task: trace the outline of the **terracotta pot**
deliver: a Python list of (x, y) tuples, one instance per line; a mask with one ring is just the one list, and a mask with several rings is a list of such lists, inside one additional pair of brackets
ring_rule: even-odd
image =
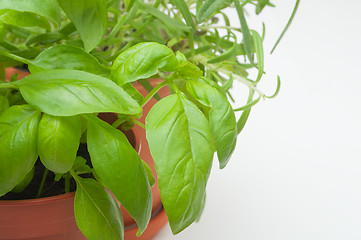
[[(0, 201), (0, 240), (6, 240), (87, 240), (77, 227), (74, 216), (74, 197), (75, 193), (69, 193), (67, 194), (45, 198), (29, 200), (9, 201)], [(160, 209), (154, 213), (147, 229), (140, 238), (136, 238), (137, 227), (130, 225), (125, 227), (125, 240), (139, 239), (148, 240), (154, 237), (164, 226), (167, 222), (167, 217), (163, 209)]]
[[(73, 206), (74, 202), (74, 193), (70, 193), (57, 196), (38, 199), (11, 201), (0, 201), (0, 240), (22, 239), (27, 240), (85, 240), (85, 238), (76, 225)], [(125, 240), (150, 240), (165, 226), (168, 221), (167, 217), (161, 203), (160, 196), (157, 183), (152, 189), (153, 201), (152, 218), (147, 229), (140, 238), (136, 237), (137, 227), (134, 221), (129, 215), (125, 209), (121, 206), (121, 211), (123, 215), (125, 227)], [(155, 170), (154, 163), (151, 157), (145, 134), (145, 130), (136, 125), (133, 129), (136, 140), (133, 144), (141, 157), (150, 166), (155, 177)], [(140, 121), (144, 123), (145, 117), (148, 113), (151, 107), (156, 103), (156, 99), (152, 99), (143, 107), (143, 115)], [(104, 114), (100, 117), (110, 123), (116, 120), (116, 115), (110, 113)], [(14, 69), (6, 69), (7, 80), (15, 73), (20, 71)], [(170, 94), (168, 88), (164, 88), (159, 91), (159, 95), (163, 97)], [(140, 84), (135, 86), (144, 96), (148, 93)], [(26, 73), (20, 72), (19, 78), (26, 76)], [(158, 81), (156, 80), (152, 83), (155, 85)]]

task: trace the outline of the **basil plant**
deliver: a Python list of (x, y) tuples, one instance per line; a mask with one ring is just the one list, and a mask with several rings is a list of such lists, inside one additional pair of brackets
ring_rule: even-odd
[[(220, 169), (226, 166), (235, 148), (237, 136), (243, 129), (253, 106), (261, 99), (274, 97), (279, 91), (279, 78), (276, 93), (272, 96), (266, 96), (257, 86), (264, 73), (262, 35), (248, 27), (244, 11), (245, 6), (254, 7), (259, 15), (265, 7), (274, 7), (268, 0), (189, 0), (151, 0), (147, 1), (133, 0), (50, 0), (46, 1), (30, 0), (1, 0), (0, 5), (0, 197), (12, 191), (23, 191), (34, 176), (34, 165), (39, 158), (46, 171), (54, 172), (57, 178), (74, 179), (76, 183), (75, 215), (78, 226), (88, 239), (123, 239), (124, 226), (120, 210), (109, 189), (135, 220), (139, 228), (138, 235), (143, 233), (151, 219), (152, 197), (151, 190), (154, 180), (149, 167), (139, 156), (118, 126), (128, 129), (137, 124), (145, 128), (147, 140), (155, 163), (161, 197), (173, 233), (177, 234), (201, 217), (205, 203), (207, 182), (215, 152), (218, 158)], [(234, 81), (240, 81), (250, 88), (246, 106), (233, 109), (229, 101), (235, 101), (229, 91)], [(5, 81), (4, 68), (12, 66), (25, 66), (31, 73), (18, 81), (16, 75)], [(147, 116), (145, 126), (137, 120), (142, 116), (143, 106), (153, 97), (158, 100)], [(236, 8), (241, 28), (233, 27), (224, 11), (228, 7)], [(96, 116), (105, 112), (116, 113), (119, 119), (111, 126)], [(86, 143), (92, 164), (76, 156), (81, 142)], [(148, 90), (148, 95), (144, 97), (132, 86), (137, 81)], [(157, 92), (164, 87), (169, 87), (171, 94), (161, 100)], [(253, 80), (248, 77), (247, 69), (256, 69), (258, 76)], [(161, 82), (153, 88), (149, 82), (149, 78), (162, 78)], [(236, 120), (235, 111), (242, 111), (241, 117)], [(83, 173), (87, 173), (93, 177), (84, 177)]]

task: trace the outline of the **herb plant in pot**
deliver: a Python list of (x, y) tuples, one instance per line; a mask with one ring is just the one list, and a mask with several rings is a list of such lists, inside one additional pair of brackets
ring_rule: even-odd
[[(167, 218), (175, 235), (200, 218), (205, 204), (205, 190), (215, 151), (222, 169), (226, 166), (235, 147), (237, 136), (244, 127), (251, 109), (261, 98), (274, 97), (279, 90), (279, 79), (276, 93), (272, 96), (266, 96), (257, 87), (264, 72), (262, 38), (257, 32), (248, 28), (243, 7), (255, 4), (258, 15), (266, 6), (274, 6), (268, 0), (256, 1), (204, 0), (199, 1), (81, 0), (53, 0), (41, 2), (34, 0), (2, 0), (0, 4), (0, 56), (1, 64), (0, 97), (0, 212), (8, 206), (15, 212), (22, 206), (27, 206), (27, 212), (40, 214), (40, 221), (27, 224), (20, 221), (21, 230), (16, 231), (0, 213), (1, 239), (64, 239), (124, 239), (124, 223), (118, 202), (136, 222), (137, 236), (147, 240), (155, 234), (147, 232), (147, 225)], [(233, 110), (228, 99), (234, 100), (229, 91), (236, 79), (248, 87), (250, 93), (245, 106)], [(235, 7), (239, 17), (241, 28), (232, 27), (223, 9)], [(44, 199), (44, 184), (50, 177), (55, 181), (46, 187), (59, 187), (63, 194)], [(26, 66), (30, 74), (18, 80), (18, 74), (5, 78), (5, 72), (10, 72), (14, 66)], [(159, 189), (164, 210), (158, 215), (159, 206), (152, 203)], [(131, 145), (124, 132), (131, 130), (136, 137), (146, 133)], [(35, 199), (8, 201), (13, 196), (19, 197), (29, 191)], [(247, 69), (259, 69), (255, 80), (248, 79)], [(126, 239), (133, 239), (134, 235), (127, 235), (127, 229), (135, 232), (136, 228), (129, 225), (126, 229)], [(234, 111), (244, 111), (237, 121)], [(25, 213), (17, 213), (19, 218), (24, 219)], [(219, 18), (223, 19), (224, 25), (218, 25)], [(153, 160), (145, 155), (150, 150)], [(244, 62), (239, 61), (238, 56), (244, 56)], [(223, 35), (219, 33), (219, 29), (226, 29)], [(42, 214), (38, 207), (46, 209)], [(35, 227), (43, 228), (44, 234)], [(140, 152), (136, 151), (140, 141)], [(60, 216), (56, 221), (52, 216)], [(25, 233), (12, 236), (16, 232)]]

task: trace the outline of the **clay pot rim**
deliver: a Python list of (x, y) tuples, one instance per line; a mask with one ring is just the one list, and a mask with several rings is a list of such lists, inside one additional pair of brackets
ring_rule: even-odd
[[(1, 207), (8, 206), (20, 206), (37, 205), (53, 203), (73, 198), (75, 197), (75, 191), (72, 192), (48, 197), (47, 197), (31, 199), (17, 200), (0, 200), (0, 205)], [(132, 131), (134, 135), (135, 141), (135, 146), (134, 148), (138, 154), (140, 154), (139, 153), (141, 149), (141, 139), (139, 138), (139, 134), (135, 127), (130, 130), (131, 131)]]
[(68, 199), (74, 198), (75, 196), (75, 190), (74, 192), (66, 193), (54, 196), (39, 198), (35, 199), (15, 200), (0, 200), (0, 206), (24, 206), (38, 204), (45, 204), (52, 203), (65, 200)]

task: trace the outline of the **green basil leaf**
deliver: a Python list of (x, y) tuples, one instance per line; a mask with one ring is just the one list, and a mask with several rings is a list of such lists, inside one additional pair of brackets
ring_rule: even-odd
[(19, 183), (20, 183), (32, 168), (37, 158), (36, 140), (39, 120), (40, 120), (40, 112), (27, 105), (18, 105), (10, 108), (3, 113), (0, 117), (0, 176), (0, 197), (12, 189)]
[(99, 75), (106, 77), (110, 74), (110, 69), (109, 69), (101, 64), (99, 62), (96, 58), (82, 49), (78, 47), (67, 45), (57, 45), (47, 49), (39, 54), (32, 62), (29, 66), (29, 70), (33, 73), (41, 71), (45, 69), (60, 69), (79, 70)]
[(57, 116), (70, 116), (83, 113), (106, 112), (112, 112), (133, 115), (141, 113), (142, 109), (137, 102), (130, 97), (124, 90), (109, 79), (85, 72), (74, 70), (49, 70), (32, 74), (14, 83), (20, 90), (22, 95), (27, 102), (36, 107), (45, 113)]
[(182, 63), (187, 61), (187, 58), (186, 57), (182, 52), (178, 51), (176, 53), (176, 57), (179, 63)]
[(9, 103), (8, 99), (4, 96), (0, 95), (0, 117), (2, 113), (9, 108)]
[(237, 135), (237, 127), (236, 118), (232, 107), (225, 96), (215, 88), (212, 87), (207, 84), (199, 82), (191, 81), (187, 81), (187, 88), (191, 95), (196, 99), (202, 104), (210, 108), (209, 115), (209, 120), (215, 141), (218, 158), (220, 164), (220, 168), (224, 168), (227, 164), (232, 153), (236, 145)]
[(77, 225), (84, 235), (89, 240), (97, 240), (101, 239), (114, 240), (123, 240), (124, 230), (124, 226), (122, 216), (118, 205), (109, 192), (99, 183), (95, 180), (90, 178), (84, 179), (76, 177), (77, 188), (74, 203), (74, 212)]
[(139, 156), (122, 132), (99, 119), (92, 116), (87, 116), (88, 122), (87, 138), (88, 148), (93, 166), (96, 172), (106, 187), (108, 187), (137, 223), (142, 233), (146, 228), (151, 216), (152, 200), (152, 195), (146, 171)]
[(168, 217), (171, 228), (174, 234), (179, 233), (196, 220), (201, 214), (203, 208), (206, 185), (211, 169), (214, 150), (212, 133), (208, 121), (201, 111), (191, 102), (186, 99), (183, 93), (169, 96), (159, 101), (150, 111), (146, 119), (146, 133), (151, 153), (155, 162), (160, 192), (163, 204)]
[(78, 148), (79, 148), (81, 132), (81, 125), (82, 123), (79, 116), (65, 117), (58, 117), (44, 114), (39, 124), (38, 137), (38, 150), (41, 162), (43, 163), (45, 167), (54, 172), (59, 173), (66, 173), (71, 169), (76, 158)]
[(77, 174), (92, 173), (92, 170), (89, 165), (86, 164), (87, 160), (84, 158), (80, 156), (77, 156), (72, 167), (72, 168)]
[(7, 31), (4, 24), (1, 22), (0, 23), (0, 42), (2, 42), (6, 37)]
[(29, 184), (32, 180), (34, 176), (35, 168), (36, 167), (33, 167), (28, 174), (26, 174), (25, 178), (12, 189), (11, 192), (18, 193), (23, 192), (24, 190)]
[(7, 9), (4, 9), (0, 10), (0, 22), (2, 22), (6, 24), (13, 25), (20, 27), (40, 27), (49, 30), (51, 29), (51, 26), (48, 20), (43, 17), (40, 16), (30, 12), (23, 12), (12, 10)]
[(148, 164), (143, 160), (142, 161), (143, 165), (147, 175), (148, 179), (149, 182), (151, 187), (153, 187), (155, 184), (155, 179), (153, 175), (152, 171)]
[(180, 63), (176, 73), (174, 76), (175, 78), (180, 79), (187, 79), (198, 80), (201, 76), (202, 78), (203, 73), (199, 68), (190, 62), (188, 61)]
[[(196, 18), (198, 23), (201, 23), (207, 20), (212, 17), (215, 13), (224, 8), (228, 6), (231, 1), (229, 0), (206, 0), (201, 6), (197, 12), (197, 14)], [(197, 2), (197, 6), (198, 8), (198, 4)]]
[(106, 3), (104, 0), (58, 0), (59, 5), (64, 11), (69, 18), (74, 24), (76, 28), (79, 32), (83, 41), (85, 50), (89, 52), (97, 46), (103, 39), (105, 35), (107, 26), (108, 17)]
[(203, 72), (195, 65), (187, 60), (185, 55), (179, 51), (177, 51), (176, 54), (177, 59), (179, 63), (177, 69), (177, 70), (174, 75), (174, 78), (177, 79), (189, 79), (198, 80), (203, 74)]
[(173, 51), (164, 45), (158, 43), (152, 42), (145, 43), (140, 43), (130, 48), (119, 55), (114, 62), (111, 73), (111, 77), (117, 84), (121, 86), (128, 82), (132, 82), (139, 79), (143, 79), (148, 78), (156, 74), (158, 70), (162, 71), (166, 71), (170, 72), (175, 70), (177, 66), (178, 62)]
[(39, 0), (1, 0), (0, 3), (0, 9), (7, 9), (25, 12), (29, 12), (37, 14), (46, 17), (50, 19), (58, 25), (60, 24), (60, 17), (61, 12), (58, 4), (56, 0), (51, 0), (43, 1), (39, 4)]

